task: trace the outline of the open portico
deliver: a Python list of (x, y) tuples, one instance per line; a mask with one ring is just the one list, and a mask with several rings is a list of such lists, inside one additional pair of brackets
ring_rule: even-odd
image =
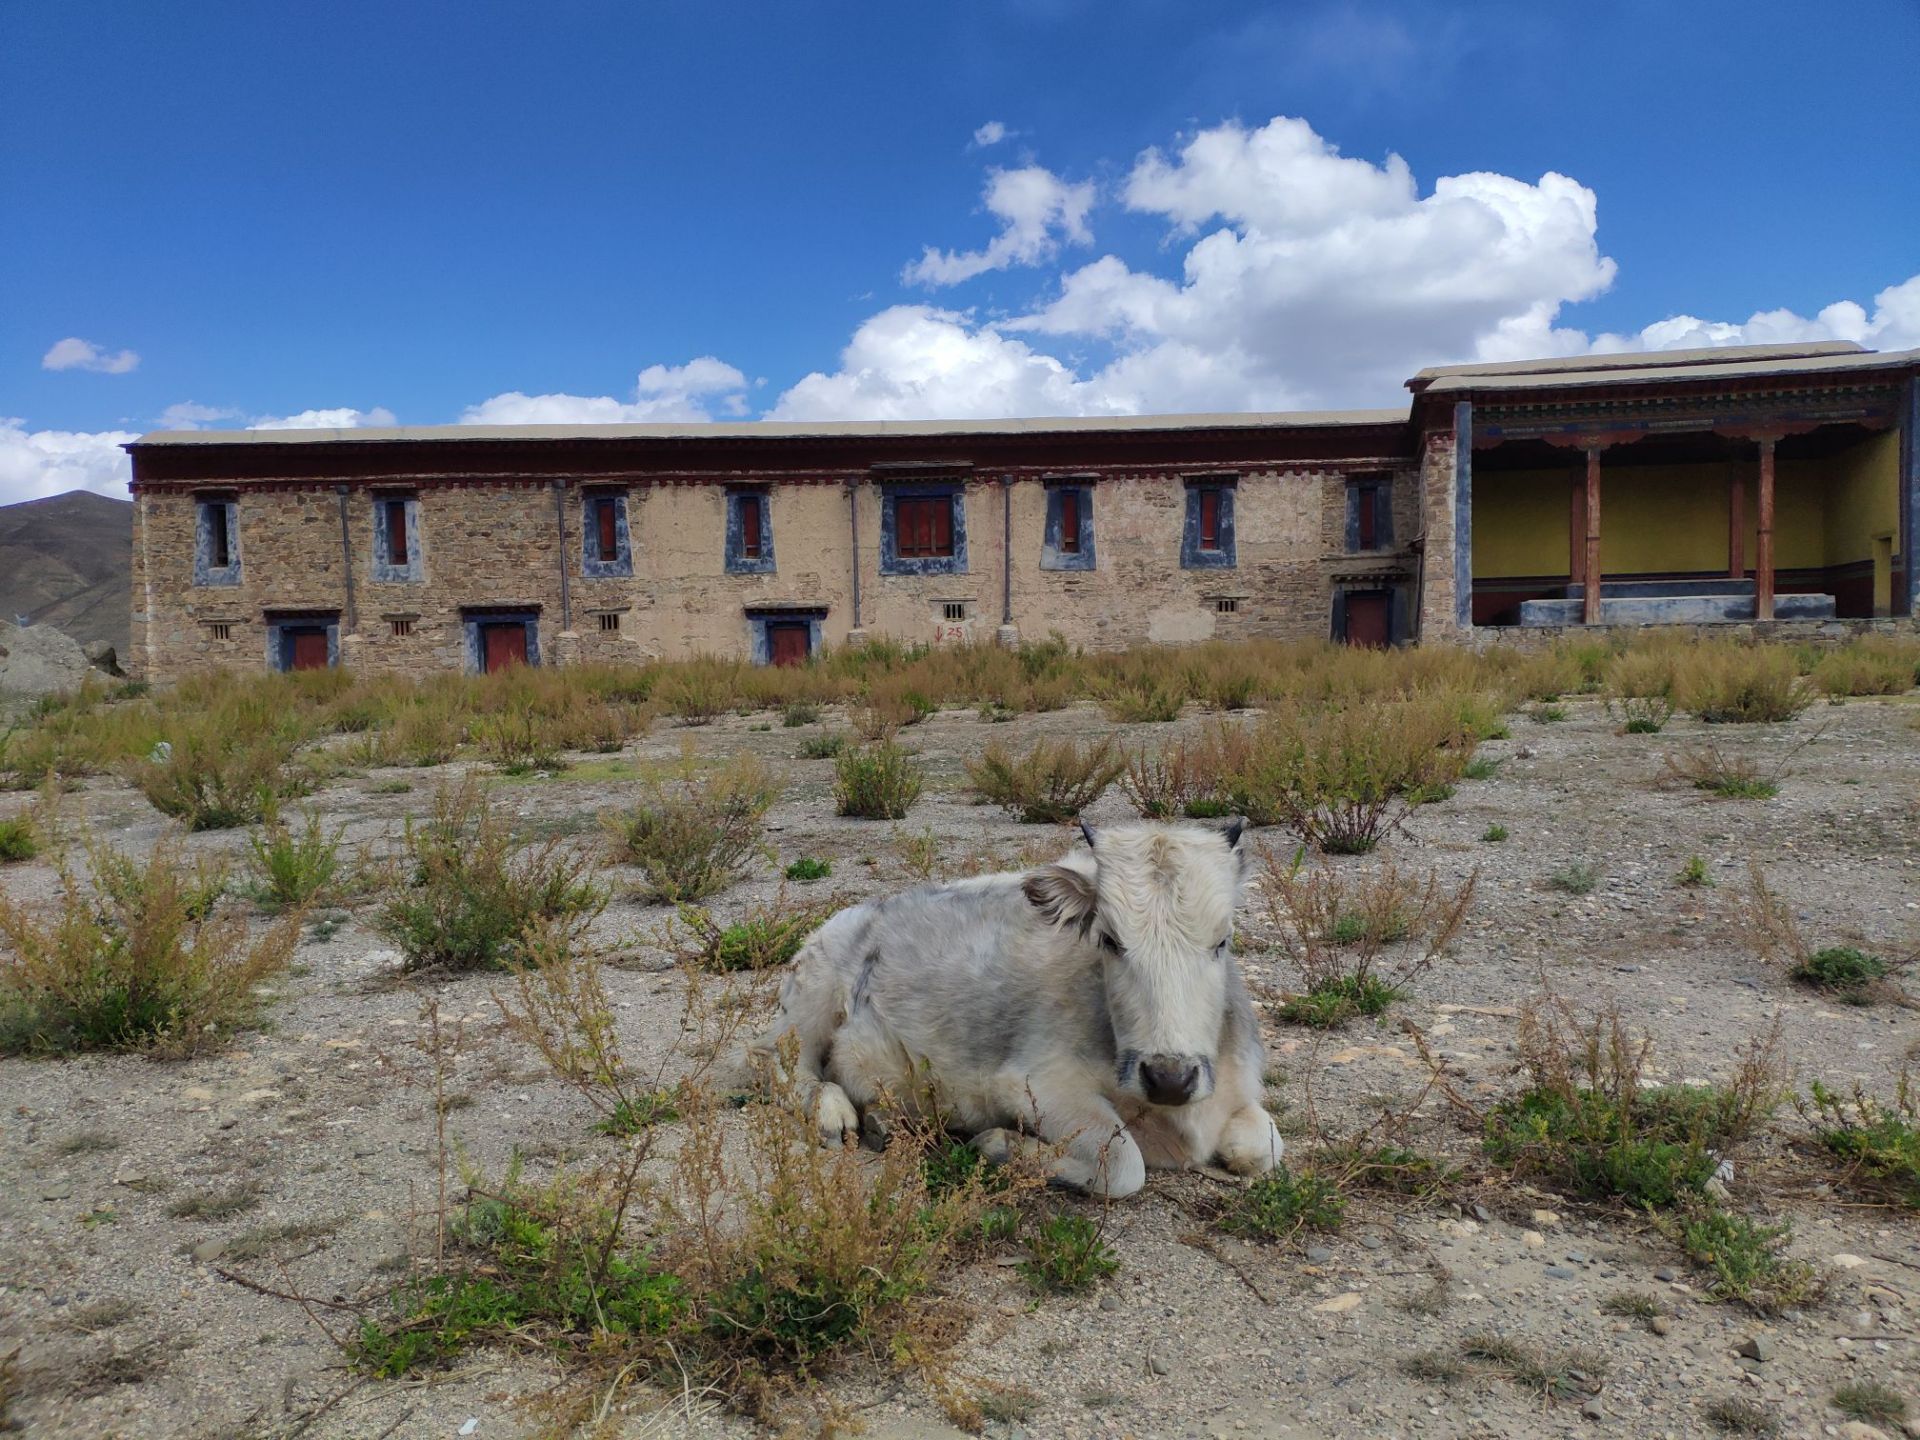
[(1471, 477), (1463, 489), (1470, 559), (1472, 624), (1499, 626), (1689, 624), (1912, 614), (1914, 579), (1905, 563), (1915, 498), (1913, 383), (1883, 356), (1836, 344), (1746, 350), (1736, 363), (1716, 351), (1633, 357), (1630, 367), (1604, 356), (1518, 367), (1451, 367), (1415, 380), (1416, 395), (1468, 406)]

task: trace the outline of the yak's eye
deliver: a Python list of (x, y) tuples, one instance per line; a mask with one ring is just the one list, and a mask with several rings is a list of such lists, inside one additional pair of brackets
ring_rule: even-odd
[(1117, 957), (1123, 953), (1123, 948), (1117, 938), (1111, 934), (1103, 932), (1099, 938), (1100, 945), (1108, 953)]

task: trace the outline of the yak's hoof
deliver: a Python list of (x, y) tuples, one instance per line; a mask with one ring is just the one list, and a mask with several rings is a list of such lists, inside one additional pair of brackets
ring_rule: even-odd
[(864, 1148), (876, 1152), (884, 1152), (891, 1140), (892, 1128), (890, 1122), (875, 1109), (869, 1109), (862, 1118), (860, 1128), (860, 1142)]

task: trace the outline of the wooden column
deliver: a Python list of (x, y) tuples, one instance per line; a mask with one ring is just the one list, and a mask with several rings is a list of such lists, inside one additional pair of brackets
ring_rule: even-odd
[(1744, 477), (1736, 473), (1730, 478), (1728, 495), (1729, 513), (1728, 558), (1728, 576), (1740, 580), (1745, 574), (1745, 492)]
[(1576, 473), (1570, 486), (1569, 547), (1569, 580), (1572, 585), (1581, 584), (1585, 573), (1586, 529), (1585, 480)]
[(1600, 623), (1601, 609), (1602, 569), (1600, 559), (1600, 528), (1601, 506), (1600, 463), (1601, 446), (1595, 445), (1587, 447), (1584, 495), (1585, 525), (1585, 551), (1583, 571), (1584, 596), (1583, 621), (1590, 626)]
[(1775, 456), (1776, 440), (1770, 436), (1759, 439), (1759, 466), (1756, 545), (1756, 620), (1770, 621), (1774, 614), (1774, 562), (1773, 539)]

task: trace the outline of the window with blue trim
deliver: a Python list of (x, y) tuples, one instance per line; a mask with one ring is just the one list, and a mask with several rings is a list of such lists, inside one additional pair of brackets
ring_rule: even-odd
[(880, 572), (884, 575), (942, 575), (968, 573), (964, 488), (960, 482), (887, 485), (882, 492), (880, 550)]
[(1235, 536), (1234, 510), (1237, 476), (1205, 476), (1188, 478), (1181, 558), (1182, 567), (1190, 569), (1232, 568), (1237, 564)]
[(1090, 571), (1096, 568), (1093, 523), (1093, 484), (1085, 481), (1049, 482), (1046, 489), (1046, 516), (1040, 565), (1041, 570), (1064, 571)]
[(1392, 493), (1389, 476), (1371, 475), (1356, 478), (1348, 483), (1345, 528), (1345, 548), (1351, 552), (1364, 552), (1390, 548), (1393, 544), (1391, 499)]
[(419, 502), (414, 496), (376, 495), (373, 500), (372, 580), (383, 583), (419, 583), (424, 577), (419, 519)]
[(237, 501), (224, 497), (202, 497), (196, 501), (196, 527), (194, 583), (201, 585), (238, 585), (241, 581), (241, 559), (239, 538)]
[(773, 573), (776, 569), (771, 519), (770, 493), (761, 489), (738, 489), (727, 492), (726, 567), (728, 573)]
[(590, 492), (583, 496), (583, 535), (582, 574), (588, 578), (611, 578), (632, 576), (632, 565), (626, 499), (621, 492)]

